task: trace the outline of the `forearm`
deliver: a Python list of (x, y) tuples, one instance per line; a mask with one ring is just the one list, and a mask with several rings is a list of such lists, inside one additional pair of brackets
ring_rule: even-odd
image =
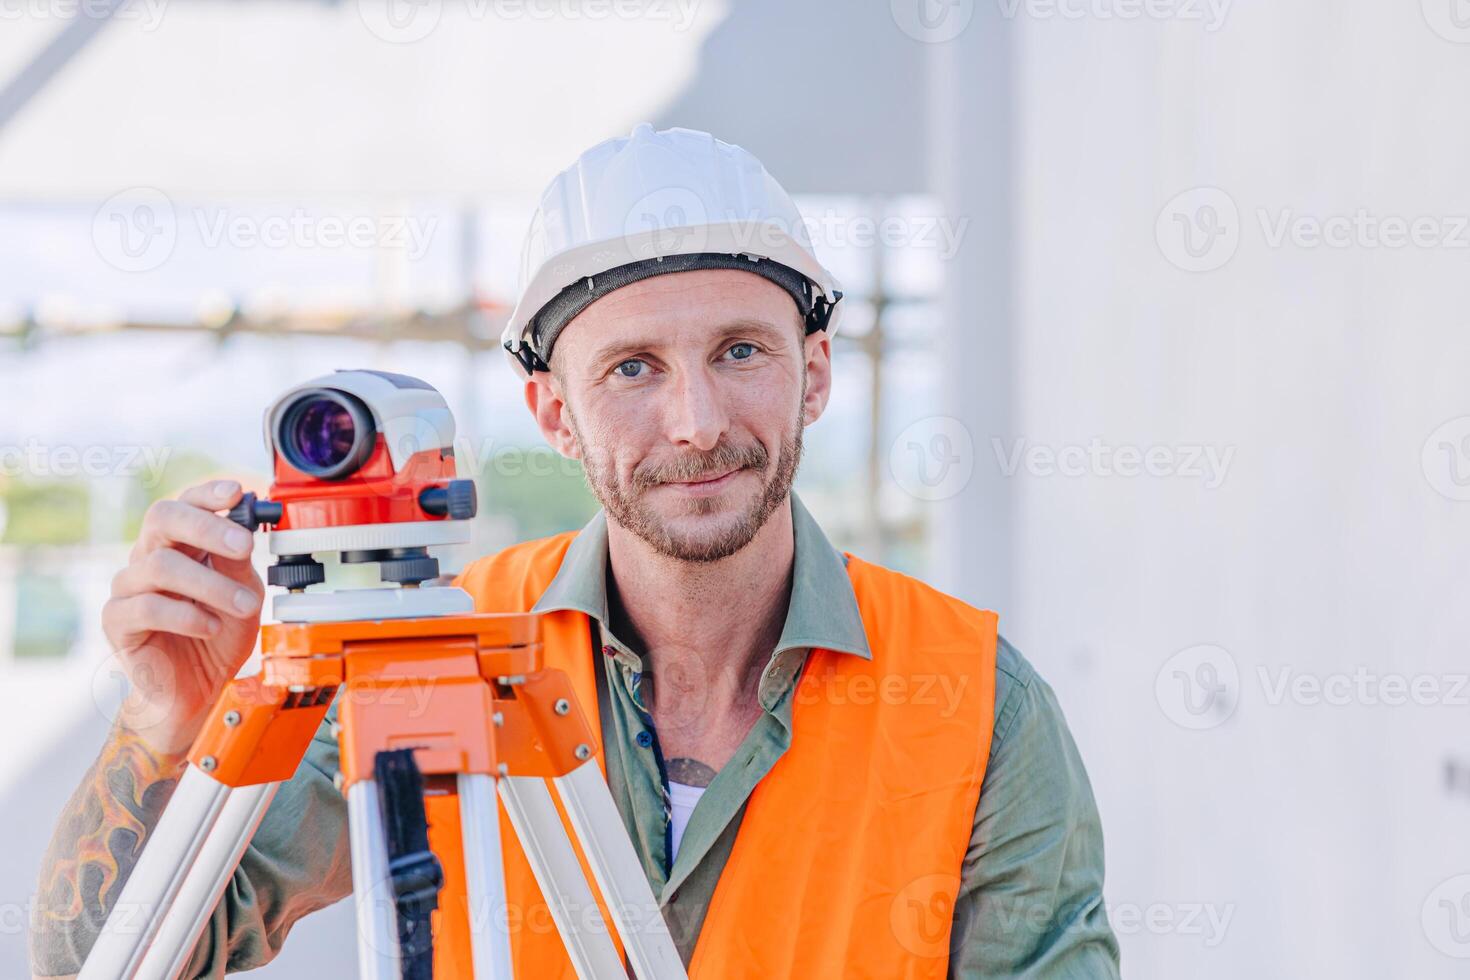
[(43, 860), (30, 937), (32, 968), (38, 976), (65, 976), (76, 973), (93, 945), (187, 766), (186, 753), (157, 753), (132, 731), (118, 724), (113, 729), (100, 754), (62, 812)]

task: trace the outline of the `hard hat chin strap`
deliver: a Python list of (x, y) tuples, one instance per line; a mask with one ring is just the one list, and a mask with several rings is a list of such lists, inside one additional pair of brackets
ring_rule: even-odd
[(831, 300), (798, 271), (767, 258), (743, 254), (711, 253), (674, 255), (638, 261), (619, 266), (593, 277), (586, 277), (566, 287), (530, 319), (526, 338), (514, 349), (508, 340), (504, 347), (516, 357), (529, 376), (536, 371), (548, 371), (550, 356), (559, 333), (576, 316), (598, 299), (618, 288), (656, 275), (704, 269), (732, 269), (754, 273), (779, 285), (792, 296), (805, 323), (807, 335), (826, 328), (843, 293), (834, 290)]

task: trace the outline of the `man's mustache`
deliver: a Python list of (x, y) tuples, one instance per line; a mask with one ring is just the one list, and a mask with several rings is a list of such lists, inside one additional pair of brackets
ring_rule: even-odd
[(751, 468), (764, 469), (768, 461), (768, 453), (759, 442), (745, 448), (722, 443), (710, 451), (689, 453), (671, 460), (646, 461), (635, 468), (631, 479), (635, 487), (643, 489), (669, 482), (692, 482), (739, 469)]

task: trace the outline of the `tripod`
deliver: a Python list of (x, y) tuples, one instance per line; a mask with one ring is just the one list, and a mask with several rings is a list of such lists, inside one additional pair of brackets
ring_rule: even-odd
[[(80, 974), (81, 980), (173, 980), (180, 974), (280, 783), (291, 778), (335, 697), (340, 697), (341, 788), (347, 799), (360, 974), (366, 980), (427, 976), (421, 958), (401, 951), (425, 938), (405, 932), (404, 915), (438, 904), (432, 964), (438, 978), (512, 978), (510, 930), (484, 912), (506, 908), (497, 795), (522, 846), (577, 974), (585, 980), (628, 976), (609, 931), (587, 927), (588, 912), (609, 912), (629, 964), (639, 978), (684, 979), (685, 972), (594, 755), (592, 732), (564, 672), (544, 668), (537, 614), (475, 614), (461, 589), (413, 588), (279, 597), (319, 602), (341, 594), (355, 618), (331, 620), (320, 608), (307, 621), (272, 623), (262, 626), (263, 669), (229, 684), (190, 752), (189, 765)], [(402, 777), (405, 763), (414, 790), (409, 809), (422, 803), (429, 847), (389, 860), (395, 823), (386, 780)], [(586, 870), (567, 835), (547, 781), (554, 785), (585, 859)], [(394, 592), (382, 614), (401, 618), (369, 618), (375, 593)], [(587, 883), (588, 868), (601, 894), (600, 903)], [(416, 607), (432, 614), (405, 617)]]

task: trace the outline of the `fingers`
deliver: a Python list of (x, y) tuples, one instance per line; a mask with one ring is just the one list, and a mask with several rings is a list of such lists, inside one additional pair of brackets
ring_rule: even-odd
[(172, 548), (160, 548), (131, 563), (115, 576), (112, 583), (112, 597), (121, 598), (148, 593), (172, 593), (205, 605), (220, 614), (235, 617), (255, 616), (261, 607), (259, 591), (241, 585), (236, 581)]
[(114, 649), (123, 650), (134, 646), (149, 633), (160, 632), (202, 638), (214, 637), (223, 626), (220, 619), (194, 603), (153, 593), (145, 593), (111, 599), (104, 605), (102, 619), (104, 632)]
[(248, 531), (224, 517), (211, 512), (231, 506), (240, 496), (240, 485), (232, 481), (217, 481), (190, 488), (174, 500), (159, 500), (150, 506), (144, 517), (138, 540), (133, 551), (134, 560), (157, 549), (177, 547), (195, 558), (208, 554), (235, 561), (248, 559), (252, 550), (252, 538)]
[(213, 512), (234, 506), (242, 495), (240, 484), (232, 480), (218, 480), (196, 485), (185, 490), (179, 494), (178, 501)]

